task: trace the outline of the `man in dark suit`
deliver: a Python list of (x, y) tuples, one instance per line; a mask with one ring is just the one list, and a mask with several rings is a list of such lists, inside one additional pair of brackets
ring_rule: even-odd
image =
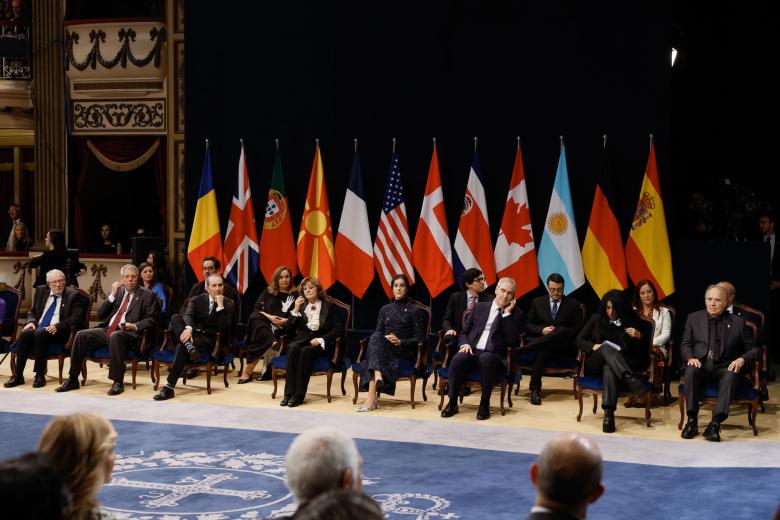
[(550, 358), (556, 356), (575, 355), (574, 339), (583, 325), (584, 318), (578, 301), (564, 295), (564, 278), (558, 273), (551, 273), (547, 279), (548, 296), (541, 296), (534, 299), (531, 304), (528, 315), (526, 329), (529, 335), (533, 336), (526, 347), (535, 352), (530, 384), (531, 397), (530, 402), (534, 405), (541, 405), (541, 398), (542, 376)]
[(759, 225), (764, 241), (767, 245), (767, 250), (769, 257), (769, 306), (766, 315), (768, 321), (765, 325), (767, 332), (767, 341), (770, 353), (775, 362), (780, 362), (780, 248), (778, 248), (775, 231), (775, 215), (771, 212), (765, 212), (760, 215)]
[(596, 444), (587, 438), (570, 432), (547, 443), (540, 454), (538, 461), (531, 466), (530, 475), (537, 492), (535, 503), (527, 520), (580, 520), (586, 517), (588, 506), (600, 498), (604, 492), (602, 481), (602, 460), (600, 452)]
[(686, 321), (681, 347), (681, 355), (686, 364), (684, 375), (686, 406), (688, 420), (681, 434), (683, 438), (689, 439), (698, 435), (698, 412), (704, 383), (708, 380), (715, 380), (718, 384), (718, 399), (710, 422), (704, 432), (705, 439), (712, 441), (720, 441), (720, 424), (728, 417), (729, 406), (735, 395), (739, 379), (739, 374), (746, 363), (752, 363), (757, 357), (759, 353), (741, 318), (725, 312), (727, 297), (726, 291), (718, 285), (710, 285), (705, 294), (706, 309), (691, 313)]
[(78, 290), (66, 286), (66, 278), (64, 273), (56, 268), (46, 274), (47, 286), (37, 286), (32, 307), (29, 312), (27, 321), (17, 341), (16, 374), (3, 386), (9, 388), (25, 384), (23, 374), (27, 360), (31, 355), (35, 361), (34, 370), (35, 374), (33, 388), (45, 387), (46, 381), (45, 377), (50, 343), (66, 343), (70, 333), (71, 326), (83, 327), (86, 311), (86, 305), (82, 298), (78, 298)]
[(195, 363), (199, 361), (201, 352), (211, 353), (215, 346), (216, 338), (218, 331), (224, 334), (232, 328), (234, 308), (234, 302), (224, 296), (224, 282), (222, 276), (218, 274), (212, 274), (205, 279), (208, 286), (206, 294), (197, 295), (189, 301), (186, 311), (182, 314), (176, 314), (171, 319), (171, 332), (174, 338), (178, 338), (173, 364), (169, 372), (166, 385), (153, 398), (159, 401), (173, 398), (175, 385), (182, 373), (187, 362)]
[[(185, 313), (190, 300), (196, 296), (208, 293), (208, 284), (207, 279), (210, 275), (215, 274), (222, 275), (224, 283), (224, 295), (234, 303), (234, 305), (238, 305), (240, 296), (238, 292), (224, 277), (221, 272), (221, 263), (216, 257), (208, 256), (203, 259), (202, 266), (204, 282), (196, 282), (191, 288), (182, 306), (181, 313)], [(235, 323), (239, 318), (237, 313), (233, 317)]]
[(492, 300), (492, 295), (485, 293), (485, 279), (483, 274), (478, 268), (469, 268), (462, 273), (461, 280), (465, 289), (454, 293), (450, 296), (443, 319), (443, 324), (442, 328), (445, 332), (445, 337), (455, 339), (461, 330), (463, 313), (467, 310), (472, 309), (478, 302), (488, 302)]
[(513, 348), (519, 340), (522, 328), (522, 312), (517, 308), (514, 296), (516, 285), (512, 278), (503, 278), (497, 283), (495, 300), (491, 303), (487, 302), (478, 303), (471, 312), (467, 314), (464, 326), (458, 338), (459, 351), (452, 359), (449, 369), (449, 401), (446, 407), (441, 413), (441, 417), (450, 417), (458, 412), (457, 400), (461, 389), (468, 375), (477, 366), (479, 370), (482, 393), (477, 419), (482, 420), (489, 418), (490, 395), (500, 373), (507, 370), (506, 361), (507, 348)]
[(109, 377), (114, 382), (107, 395), (118, 395), (124, 391), (123, 382), (128, 349), (139, 350), (142, 333), (148, 328), (154, 327), (160, 310), (159, 302), (154, 293), (138, 285), (138, 268), (132, 264), (124, 264), (120, 270), (121, 280), (112, 284), (111, 292), (98, 309), (97, 318), (105, 321), (96, 327), (79, 331), (74, 339), (71, 355), (71, 363), (68, 380), (55, 391), (64, 392), (80, 388), (78, 380), (82, 364), (87, 352), (108, 345), (110, 358)]

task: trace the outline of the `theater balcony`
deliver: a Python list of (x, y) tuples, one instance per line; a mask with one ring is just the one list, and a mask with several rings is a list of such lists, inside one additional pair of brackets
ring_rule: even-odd
[(164, 21), (157, 18), (65, 21), (65, 66), (68, 82), (69, 105), (71, 134), (76, 135), (155, 135), (166, 134), (167, 81), (167, 31)]
[(0, 23), (0, 59), (2, 67), (0, 71), (0, 128), (6, 130), (32, 130), (33, 126), (30, 57), (31, 44), (30, 24), (3, 20)]

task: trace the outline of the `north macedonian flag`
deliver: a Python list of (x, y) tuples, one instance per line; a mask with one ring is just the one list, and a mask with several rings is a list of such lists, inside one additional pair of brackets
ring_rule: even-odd
[(274, 271), (280, 266), (287, 266), (294, 277), (298, 272), (295, 243), (293, 237), (288, 200), (285, 193), (281, 153), (277, 143), (273, 172), (266, 206), (260, 245), (260, 269), (267, 283), (271, 284)]
[(203, 282), (202, 261), (207, 256), (213, 256), (222, 262), (223, 252), (220, 228), (218, 216), (216, 196), (213, 184), (210, 148), (207, 142), (198, 197), (187, 252), (188, 260), (198, 280)]
[(299, 268), (304, 276), (318, 277), (325, 290), (336, 282), (333, 236), (324, 173), (319, 144), (317, 144), (309, 184), (303, 217), (297, 243), (297, 256)]

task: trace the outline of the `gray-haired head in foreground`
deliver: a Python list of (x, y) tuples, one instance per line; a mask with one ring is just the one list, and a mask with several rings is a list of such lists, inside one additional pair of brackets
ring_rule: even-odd
[(360, 456), (353, 440), (348, 436), (338, 430), (328, 427), (319, 427), (304, 432), (293, 441), (286, 454), (287, 485), (299, 505), (305, 503), (323, 492), (341, 487), (345, 470), (350, 469), (353, 481), (360, 478), (359, 465)]
[(598, 446), (591, 440), (583, 436), (575, 434), (567, 434), (554, 439), (546, 444), (539, 456), (537, 464), (538, 469), (537, 488), (546, 498), (565, 506), (573, 507), (585, 503), (600, 486), (602, 478), (602, 459)]

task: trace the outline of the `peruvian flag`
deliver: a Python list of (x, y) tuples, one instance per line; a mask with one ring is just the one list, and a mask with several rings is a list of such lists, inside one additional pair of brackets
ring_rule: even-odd
[(502, 222), (494, 251), (497, 273), (499, 277), (510, 277), (515, 280), (517, 287), (515, 297), (520, 297), (538, 286), (538, 269), (529, 209), (527, 191), (520, 145), (518, 137), (516, 156)]

